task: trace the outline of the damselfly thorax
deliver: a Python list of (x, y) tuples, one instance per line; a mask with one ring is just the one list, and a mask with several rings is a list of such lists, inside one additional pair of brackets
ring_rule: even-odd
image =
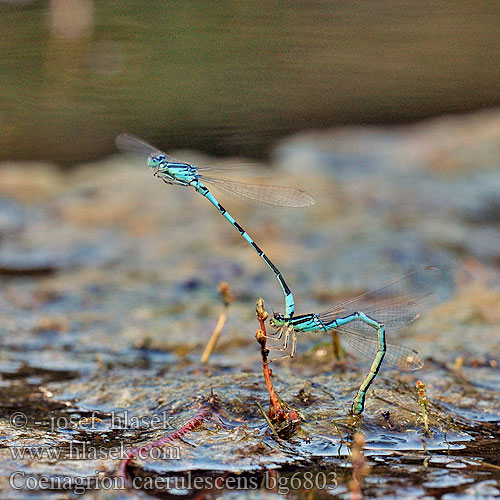
[(200, 176), (196, 167), (190, 164), (181, 162), (170, 162), (162, 152), (150, 154), (147, 163), (152, 168), (154, 176), (161, 179), (167, 184), (189, 186), (198, 181)]

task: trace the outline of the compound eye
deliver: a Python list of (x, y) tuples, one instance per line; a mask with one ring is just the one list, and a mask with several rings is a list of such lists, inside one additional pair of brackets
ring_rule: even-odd
[(283, 320), (284, 318), (282, 314), (278, 313), (274, 313), (273, 316), (274, 319), (280, 321), (278, 320)]
[(158, 166), (160, 162), (160, 160), (158, 156), (150, 156), (147, 162), (150, 167), (154, 168)]

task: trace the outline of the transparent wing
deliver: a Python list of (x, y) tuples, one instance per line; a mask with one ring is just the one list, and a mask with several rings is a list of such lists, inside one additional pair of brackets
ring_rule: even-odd
[(235, 197), (241, 197), (266, 204), (288, 207), (304, 207), (312, 205), (316, 202), (309, 194), (301, 190), (283, 187), (275, 186), (258, 185), (236, 182), (225, 179), (214, 178), (201, 175), (200, 178), (207, 183), (215, 186), (229, 195)]
[[(415, 320), (423, 309), (431, 305), (435, 299), (434, 292), (441, 278), (441, 271), (434, 267), (427, 267), (408, 274), (382, 286), (382, 287), (336, 305), (318, 315), (321, 320), (326, 324), (337, 318), (346, 316), (357, 311), (363, 312), (375, 320), (384, 324), (387, 330), (402, 328)], [(349, 328), (361, 333), (373, 333), (373, 328), (360, 321), (349, 323)]]
[(123, 133), (115, 138), (115, 143), (119, 150), (125, 153), (131, 153), (142, 154), (148, 156), (153, 153), (159, 152), (159, 149), (144, 141), (143, 140), (129, 134)]
[[(386, 352), (383, 361), (383, 365), (403, 371), (414, 371), (420, 369), (424, 364), (415, 350), (398, 345), (386, 342)], [(378, 350), (378, 342), (375, 330), (372, 327), (372, 334), (362, 333), (353, 328), (354, 323), (336, 328), (342, 335), (342, 338), (357, 351), (373, 360)]]
[(255, 177), (261, 177), (270, 175), (268, 169), (259, 164), (251, 162), (242, 162), (240, 163), (230, 163), (222, 165), (212, 165), (196, 166), (196, 169), (201, 173), (207, 175), (210, 179), (212, 174), (218, 175), (220, 173), (223, 175), (231, 174), (244, 175)]
[(160, 153), (164, 154), (167, 161), (173, 163), (184, 163), (170, 157), (154, 146), (141, 139), (129, 134), (121, 133), (115, 140), (116, 145), (120, 151), (126, 154), (131, 154), (129, 153), (140, 155), (145, 157), (154, 154)]

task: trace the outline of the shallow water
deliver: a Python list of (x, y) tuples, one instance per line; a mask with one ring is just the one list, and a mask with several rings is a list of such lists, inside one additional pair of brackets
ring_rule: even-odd
[[(303, 187), (316, 196), (316, 206), (302, 210), (269, 209), (229, 200), (223, 203), (281, 269), (294, 293), (298, 313), (323, 310), (345, 296), (354, 295), (423, 265), (436, 265), (445, 271), (439, 303), (407, 330), (387, 333), (392, 341), (418, 349), (426, 365), (419, 372), (399, 373), (383, 368), (368, 393), (364, 416), (355, 420), (349, 414), (350, 404), (371, 362), (350, 351), (345, 364), (333, 360), (330, 335), (301, 335), (296, 358), (273, 364), (273, 379), (281, 399), (300, 412), (303, 420), (298, 431), (280, 439), (274, 438), (256, 403), (267, 409), (268, 397), (262, 378), (254, 305), (258, 296), (264, 296), (268, 310), (282, 310), (282, 295), (274, 277), (228, 223), (194, 191), (164, 185), (133, 160), (116, 157), (66, 173), (45, 165), (3, 165), (0, 171), (1, 214), (0, 223), (0, 308), (2, 396), (0, 405), (2, 492), (8, 498), (69, 498), (63, 490), (15, 489), (27, 476), (67, 478), (69, 490), (100, 485), (85, 495), (97, 498), (133, 497), (136, 493), (106, 487), (125, 447), (147, 443), (179, 428), (195, 414), (213, 392), (219, 403), (202, 426), (164, 448), (166, 455), (135, 461), (128, 470), (141, 480), (144, 495), (193, 497), (203, 489), (216, 495), (215, 479), (219, 478), (223, 496), (350, 497), (351, 443), (356, 430), (365, 434), (364, 456), (371, 468), (362, 485), (367, 498), (490, 498), (500, 495), (499, 426), (500, 279), (495, 210), (500, 190), (496, 190), (500, 152), (494, 161), (484, 134), (471, 126), (469, 154), (461, 170), (436, 168), (434, 163), (405, 162), (404, 148), (415, 147), (415, 136), (403, 128), (389, 153), (401, 163), (397, 170), (378, 153), (372, 158), (361, 150), (369, 172), (356, 169), (356, 153), (345, 148), (367, 140), (362, 129), (354, 130), (343, 147), (335, 133), (295, 137), (275, 149), (282, 167), (273, 168), (274, 181)], [(223, 307), (216, 289), (219, 281), (228, 281), (236, 295), (219, 343), (206, 368), (198, 360)], [(426, 384), (430, 434), (425, 433), (415, 386), (417, 378)], [(348, 157), (353, 165), (341, 172), (332, 167), (330, 155)], [(44, 456), (14, 458), (20, 447), (43, 449)], [(293, 154), (300, 162), (307, 155), (307, 173), (294, 167)], [(420, 126), (419, 145), (431, 145), (423, 132), (430, 124)], [(443, 122), (438, 129), (445, 136), (452, 124)], [(454, 150), (451, 145), (445, 158), (452, 162)], [(477, 151), (489, 151), (488, 163)], [(469, 117), (460, 117), (460, 124), (466, 128)], [(199, 482), (182, 484), (179, 478)]]

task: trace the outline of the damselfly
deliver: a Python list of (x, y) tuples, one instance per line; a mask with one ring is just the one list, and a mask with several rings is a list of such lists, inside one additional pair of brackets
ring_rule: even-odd
[(352, 405), (352, 412), (359, 415), (363, 412), (366, 392), (376, 376), (384, 359), (386, 365), (403, 370), (418, 370), (424, 365), (416, 351), (386, 341), (386, 332), (402, 328), (417, 319), (422, 309), (432, 303), (434, 292), (441, 278), (441, 271), (434, 267), (427, 267), (411, 273), (384, 285), (377, 289), (338, 304), (321, 313), (304, 314), (290, 318), (275, 312), (269, 323), (276, 329), (276, 333), (272, 338), (280, 339), (284, 336), (283, 346), (274, 350), (287, 350), (290, 335), (292, 335), (291, 358), (295, 352), (297, 332), (325, 332), (331, 330), (337, 330), (353, 348), (373, 359), (370, 371), (361, 385)]
[(293, 296), (281, 273), (262, 250), (209, 191), (205, 184), (210, 184), (230, 194), (268, 204), (289, 207), (305, 207), (314, 204), (314, 199), (302, 190), (273, 186), (248, 184), (210, 176), (211, 167), (196, 167), (168, 156), (157, 148), (138, 138), (127, 134), (120, 134), (116, 140), (117, 147), (124, 153), (137, 153), (148, 156), (147, 161), (148, 166), (152, 168), (154, 175), (168, 184), (192, 187), (211, 202), (217, 209), (236, 229), (244, 239), (248, 242), (274, 273), (280, 284), (285, 298), (285, 319), (291, 318), (294, 313), (294, 303)]

